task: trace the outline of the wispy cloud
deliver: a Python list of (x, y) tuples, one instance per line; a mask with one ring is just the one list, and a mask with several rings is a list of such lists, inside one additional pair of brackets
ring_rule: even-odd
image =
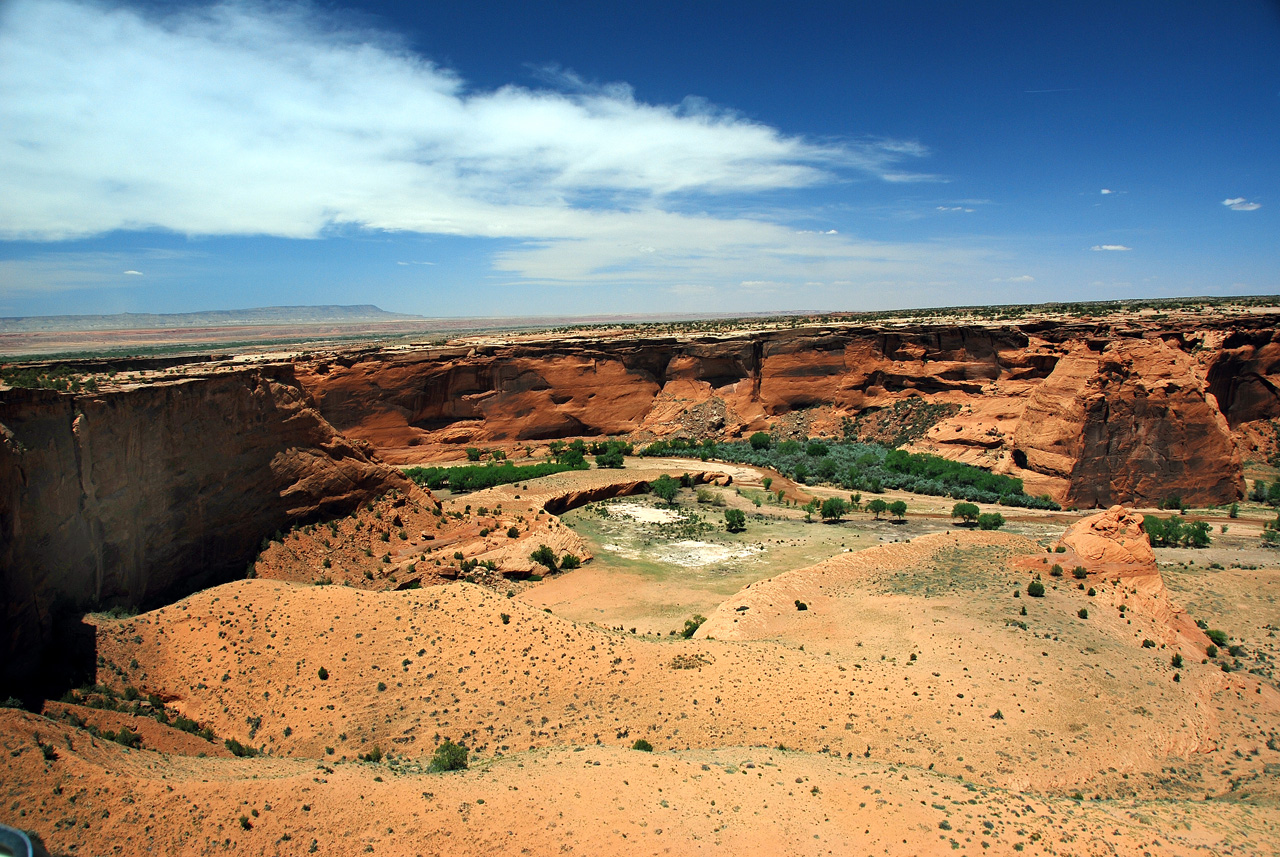
[[(769, 193), (870, 178), (888, 183), (937, 180), (909, 167), (930, 154), (919, 141), (872, 137), (831, 141), (795, 136), (693, 97), (676, 104), (646, 104), (624, 83), (587, 83), (569, 72), (547, 71), (545, 88), (472, 89), (458, 74), (411, 52), (387, 34), (345, 29), (308, 4), (237, 2), (162, 11), (66, 0), (13, 0), (0, 6), (0, 167), (7, 189), (0, 197), (0, 238), (53, 241), (120, 230), (159, 228), (190, 235), (261, 235), (311, 240), (350, 227), (508, 240), (492, 261), (498, 271), (546, 283), (717, 283), (766, 278), (782, 281), (900, 279), (916, 270), (977, 265), (984, 251), (919, 243), (864, 242), (847, 235), (802, 233), (766, 205)], [(736, 211), (723, 217), (695, 212)]]
[(1004, 278), (995, 278), (990, 281), (994, 283), (1030, 283), (1035, 281), (1035, 278), (1029, 275), (1020, 275)]
[(1247, 200), (1246, 198), (1240, 197), (1236, 198), (1230, 198), (1222, 201), (1223, 205), (1228, 207), (1232, 210), (1239, 211), (1253, 211), (1261, 208), (1261, 204)]
[(139, 276), (143, 276), (142, 272), (134, 270), (127, 270), (122, 273), (125, 275)]
[(751, 193), (816, 185), (856, 171), (894, 182), (926, 179), (903, 165), (928, 153), (918, 142), (883, 139), (820, 143), (795, 137), (692, 98), (674, 106), (642, 103), (625, 84), (534, 90), (510, 86), (487, 92), (472, 92), (458, 75), (407, 52), (377, 33), (339, 31), (308, 7), (238, 3), (191, 9), (160, 18), (136, 10), (53, 0), (20, 0), (5, 6), (0, 22), (0, 162), (8, 187), (0, 206), (0, 237), (52, 240), (151, 225), (191, 234), (254, 234), (314, 238), (335, 224), (493, 237), (559, 237), (544, 227), (548, 215), (592, 208), (624, 210), (655, 206), (676, 195)]
[(937, 205), (936, 210), (940, 212), (954, 212), (973, 213), (976, 209), (964, 206), (955, 206)]
[(1115, 193), (1112, 189), (1104, 188), (1099, 191), (1103, 195), (1109, 195)]
[(1091, 247), (1091, 251), (1129, 251), (1133, 248), (1124, 245), (1114, 244), (1105, 244), (1101, 245), (1095, 245)]

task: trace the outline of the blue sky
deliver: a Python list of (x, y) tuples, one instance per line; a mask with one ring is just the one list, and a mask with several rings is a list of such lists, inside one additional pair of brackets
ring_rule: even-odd
[(94, 3), (65, 0), (0, 0), (0, 315), (189, 311), (292, 304), (363, 303), (432, 316), (863, 309), (1150, 296), (1280, 294), (1280, 5), (1271, 2), (1029, 3), (1018, 2), (592, 3)]

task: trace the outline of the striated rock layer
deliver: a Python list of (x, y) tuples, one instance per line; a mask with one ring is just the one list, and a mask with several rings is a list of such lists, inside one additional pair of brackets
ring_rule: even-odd
[(716, 338), (550, 341), (445, 349), (340, 355), (299, 365), (299, 380), (338, 430), (373, 443), (390, 461), (448, 457), (464, 444), (506, 444), (577, 435), (692, 436), (737, 437), (760, 429), (838, 435), (864, 416), (914, 402), (937, 408), (931, 429), (911, 435), (914, 448), (1021, 477), (1030, 493), (1050, 495), (1064, 504), (1087, 507), (1158, 501), (1175, 494), (1196, 505), (1231, 502), (1242, 494), (1240, 440), (1280, 415), (1280, 342), (1265, 318), (1232, 320), (1232, 330), (1037, 324), (1003, 328), (924, 326), (893, 328), (834, 326)]
[(77, 395), (17, 389), (0, 393), (0, 599), (3, 603), (0, 680), (19, 680), (34, 673), (60, 614), (112, 604), (141, 605), (243, 574), (265, 534), (294, 522), (345, 513), (361, 501), (391, 489), (418, 490), (375, 457), (367, 444), (341, 437), (308, 402), (287, 365), (175, 380), (106, 393)]

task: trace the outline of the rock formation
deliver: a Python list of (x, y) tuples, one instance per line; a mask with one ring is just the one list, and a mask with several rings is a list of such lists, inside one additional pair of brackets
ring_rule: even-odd
[(113, 605), (143, 605), (243, 574), (264, 535), (295, 522), (346, 513), (358, 502), (391, 489), (417, 490), (396, 471), (379, 462), (368, 445), (341, 437), (310, 405), (286, 365), (134, 386), (107, 393), (74, 395), (41, 390), (7, 390), (0, 398), (0, 599), (3, 603), (4, 636), (0, 646), (5, 681), (32, 675), (60, 613)]
[(554, 341), (444, 349), (336, 355), (299, 366), (299, 381), (338, 430), (374, 444), (390, 461), (448, 457), (465, 444), (506, 444), (577, 435), (690, 436), (738, 437), (753, 431), (789, 427), (815, 434), (840, 435), (860, 416), (916, 401), (938, 408), (932, 429), (914, 434), (913, 448), (1018, 476), (1032, 494), (1048, 494), (1067, 506), (1106, 506), (1116, 502), (1155, 502), (1175, 494), (1192, 503), (1227, 503), (1243, 492), (1238, 440), (1280, 414), (1275, 385), (1280, 344), (1264, 319), (1245, 320), (1240, 330), (1028, 325), (1004, 328), (919, 326), (889, 330), (849, 325), (722, 337)]

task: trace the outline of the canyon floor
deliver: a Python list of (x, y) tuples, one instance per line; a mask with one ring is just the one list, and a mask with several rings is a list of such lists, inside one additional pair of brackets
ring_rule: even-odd
[[(1275, 854), (1280, 848), (1280, 699), (1273, 667), (1280, 650), (1280, 560), (1256, 544), (1265, 512), (1246, 503), (1238, 520), (1211, 511), (1216, 540), (1209, 550), (1159, 549), (1143, 568), (1115, 570), (1110, 552), (1075, 579), (1085, 513), (1011, 512), (1003, 532), (957, 528), (945, 499), (902, 495), (912, 508), (903, 524), (855, 512), (838, 524), (807, 522), (797, 506), (764, 501), (760, 472), (724, 465), (644, 460), (618, 471), (571, 473), (461, 496), (387, 498), (329, 526), (279, 535), (259, 560), (257, 577), (221, 585), (136, 617), (88, 616), (96, 632), (99, 689), (36, 713), (0, 708), (0, 738), (7, 752), (0, 821), (36, 832), (52, 854), (660, 854), (692, 851), (743, 854)], [(444, 574), (451, 557), (499, 558), (542, 541), (590, 559), (579, 569), (509, 582), (476, 569), (471, 582)], [(668, 505), (635, 490), (655, 473), (692, 471), (704, 482)], [(431, 754), (446, 737), (472, 749), (469, 770), (430, 773)], [(1210, 658), (1194, 619), (1226, 632), (1240, 651)], [(725, 533), (724, 509), (747, 512), (746, 532)], [(104, 737), (127, 727), (140, 738), (135, 748)], [(706, 619), (690, 638), (679, 633), (695, 614)], [(1044, 582), (1044, 598), (1027, 594), (1032, 580)], [(162, 705), (172, 726), (150, 716)]]

